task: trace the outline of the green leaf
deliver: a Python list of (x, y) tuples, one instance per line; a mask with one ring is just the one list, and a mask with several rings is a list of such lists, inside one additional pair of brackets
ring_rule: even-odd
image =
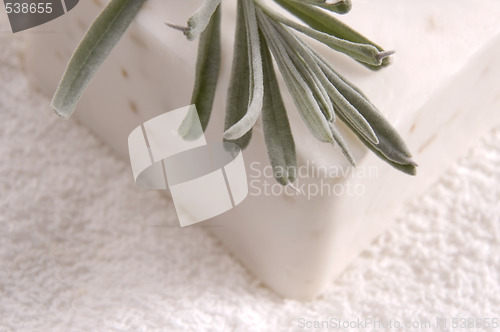
[(358, 130), (369, 140), (376, 144), (378, 143), (378, 139), (370, 125), (358, 111), (340, 94), (336, 88), (325, 75), (323, 71), (317, 63), (318, 59), (312, 50), (291, 33), (287, 33), (286, 29), (277, 27), (276, 30), (280, 31), (283, 40), (287, 43), (290, 50), (294, 50), (303, 60), (304, 63), (310, 71), (313, 76), (326, 91), (327, 97), (332, 99), (334, 103), (337, 107), (338, 111), (343, 112), (347, 118), (351, 120)]
[(352, 4), (351, 0), (340, 0), (330, 3), (324, 0), (290, 0), (299, 3), (308, 4), (323, 8), (330, 11), (340, 14), (345, 14), (349, 12), (352, 8)]
[[(244, 5), (242, 1), (247, 0), (238, 0), (237, 9), (237, 18), (233, 60), (231, 74), (228, 91), (225, 122), (225, 130), (231, 127), (236, 123), (244, 116), (248, 108), (250, 92), (250, 81), (249, 77), (250, 73), (249, 54), (247, 38), (247, 28), (245, 20)], [(252, 133), (251, 130), (238, 139), (230, 141), (236, 144), (242, 149), (246, 148), (250, 141)]]
[(264, 102), (262, 111), (264, 136), (269, 159), (273, 168), (273, 173), (277, 181), (283, 185), (288, 185), (295, 181), (297, 164), (294, 140), (290, 127), (288, 118), (274, 70), (271, 56), (264, 38), (261, 38), (261, 43), (264, 77)]
[[(275, 1), (309, 26), (314, 29), (347, 41), (360, 44), (370, 45), (376, 48), (381, 56), (385, 54), (392, 54), (392, 52), (387, 52), (381, 47), (345, 24), (333, 16), (318, 8), (304, 4), (298, 1), (290, 0), (275, 0)], [(384, 57), (380, 65), (372, 65), (362, 61), (358, 62), (373, 70), (377, 70), (390, 64), (390, 57)]]
[(332, 130), (332, 134), (334, 138), (336, 143), (338, 144), (342, 151), (344, 155), (352, 166), (356, 165), (355, 159), (346, 143), (340, 133), (334, 125), (333, 123), (330, 123), (330, 129)]
[(417, 175), (417, 167), (416, 169), (417, 164), (413, 162), (411, 163), (407, 163), (403, 164), (395, 162), (388, 158), (382, 151), (385, 148), (381, 148), (379, 145), (375, 145), (368, 141), (353, 128), (350, 123), (339, 113), (339, 118), (352, 130), (365, 146), (381, 159), (396, 169), (410, 175)]
[(194, 40), (206, 29), (210, 22), (212, 16), (220, 5), (221, 0), (205, 0), (198, 10), (188, 19), (187, 27), (181, 27), (173, 24), (167, 23), (167, 25), (173, 28), (183, 31), (185, 36), (190, 40)]
[(409, 174), (414, 174), (416, 171), (416, 164), (411, 158), (411, 154), (404, 141), (395, 129), (366, 97), (358, 92), (349, 82), (342, 78), (320, 57), (316, 55), (320, 64), (326, 75), (348, 102), (354, 106), (370, 125), (379, 140), (378, 144), (369, 141), (358, 129), (353, 123), (351, 119), (347, 118), (343, 112), (338, 113), (341, 118), (354, 132), (362, 141), (364, 144), (372, 150), (377, 150), (380, 157), (392, 165), (396, 164), (403, 167), (399, 167), (399, 169)]
[(335, 50), (343, 53), (359, 61), (372, 65), (379, 66), (384, 58), (392, 54), (392, 52), (380, 52), (375, 46), (366, 44), (357, 43), (342, 39), (334, 36), (311, 28), (300, 24), (294, 21), (289, 19), (273, 10), (262, 0), (254, 0), (265, 13), (267, 15), (273, 19), (313, 38)]
[[(285, 28), (276, 23), (274, 25), (276, 31), (281, 35), (283, 42), (287, 47), (288, 52), (290, 56), (294, 53), (303, 60), (300, 63), (294, 62), (301, 73), (302, 72), (299, 68), (307, 65), (310, 71), (310, 75), (316, 78), (316, 82), (323, 87), (329, 92), (334, 91), (343, 99), (345, 100), (335, 88), (328, 80), (319, 66), (313, 52), (296, 37)], [(341, 135), (332, 123), (329, 123), (329, 127), (334, 140), (339, 146), (351, 165), (355, 166), (355, 160), (347, 145)], [(366, 128), (362, 127), (363, 132), (368, 132), (367, 135), (372, 140), (378, 142), (378, 141), (369, 124), (365, 120)], [(349, 112), (356, 113), (359, 117), (365, 119), (346, 101), (345, 101), (350, 107)]]
[(263, 77), (262, 58), (259, 39), (257, 20), (253, 1), (243, 0), (246, 27), (249, 56), (249, 68), (250, 90), (249, 103), (245, 115), (224, 132), (224, 138), (228, 140), (234, 140), (241, 137), (251, 130), (258, 118), (262, 110), (264, 89), (263, 84)]
[(322, 77), (324, 74), (314, 62), (309, 61), (307, 50), (290, 31), (286, 28), (276, 22), (270, 21), (274, 28), (281, 38), (283, 46), (295, 67), (311, 90), (322, 112), (328, 121), (332, 121), (334, 118), (334, 111), (332, 102), (325, 87), (325, 83), (330, 84), (327, 79)]
[(273, 54), (281, 73), (300, 114), (312, 134), (318, 139), (325, 142), (333, 142), (334, 140), (326, 118), (323, 114), (313, 93), (307, 83), (296, 68), (287, 51), (279, 34), (272, 25), (269, 17), (258, 11), (259, 26)]
[(92, 78), (126, 30), (139, 11), (142, 5), (147, 0), (112, 0), (92, 24), (71, 58), (61, 81), (51, 102), (52, 109), (61, 117), (67, 119), (70, 117), (76, 108), (78, 102)]
[[(219, 74), (221, 59), (221, 37), (220, 33), (221, 15), (220, 5), (212, 16), (208, 25), (200, 36), (197, 58), (195, 82), (191, 100), (191, 104), (195, 104), (203, 132), (205, 131), (211, 116)], [(188, 115), (181, 125), (180, 132), (183, 137), (187, 139), (197, 139), (202, 133), (194, 129), (198, 127), (193, 125), (194, 118), (192, 114)]]

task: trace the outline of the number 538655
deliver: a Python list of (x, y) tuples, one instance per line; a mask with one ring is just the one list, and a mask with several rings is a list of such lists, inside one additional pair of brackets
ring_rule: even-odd
[(52, 13), (52, 3), (48, 2), (49, 3), (28, 3), (10, 2), (6, 2), (5, 7), (8, 14), (44, 14), (44, 13), (48, 14)]

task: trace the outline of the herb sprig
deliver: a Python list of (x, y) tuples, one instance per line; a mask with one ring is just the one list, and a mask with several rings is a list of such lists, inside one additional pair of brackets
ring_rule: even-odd
[[(386, 51), (331, 15), (349, 13), (352, 5), (350, 0), (273, 0), (297, 19), (290, 19), (274, 9), (264, 0), (237, 0), (237, 23), (233, 62), (227, 100), (224, 138), (244, 148), (249, 144), (253, 127), (262, 112), (264, 136), (269, 158), (277, 181), (283, 185), (294, 186), (296, 163), (295, 144), (275, 73), (273, 58), (301, 116), (312, 134), (320, 141), (337, 144), (351, 164), (355, 165), (354, 157), (335, 125), (338, 118), (345, 123), (367, 147), (379, 157), (397, 169), (411, 175), (416, 175), (416, 165), (404, 141), (393, 127), (361, 91), (337, 73), (329, 63), (303, 41), (296, 32), (317, 40), (336, 51), (344, 53), (372, 70), (377, 70), (389, 64), (389, 58), (394, 52)], [(53, 100), (52, 105), (57, 114), (66, 119), (71, 115), (83, 91), (93, 75), (132, 20), (145, 0), (112, 0), (92, 25), (72, 57)], [(186, 27), (170, 24), (168, 26), (181, 30), (190, 41), (199, 38), (196, 77), (191, 102), (196, 105), (202, 128), (206, 129), (211, 114), (218, 79), (221, 57), (220, 52), (221, 0), (205, 0), (201, 7), (189, 19)], [(187, 138), (202, 134), (191, 132), (192, 113), (184, 121), (180, 129)]]

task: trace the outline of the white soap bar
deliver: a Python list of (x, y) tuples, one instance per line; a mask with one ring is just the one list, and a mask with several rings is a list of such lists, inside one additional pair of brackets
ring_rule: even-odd
[[(262, 281), (284, 297), (309, 299), (319, 294), (338, 273), (390, 223), (402, 204), (422, 192), (482, 132), (500, 120), (497, 114), (500, 103), (500, 24), (500, 2), (496, 0), (478, 0), (473, 3), (453, 0), (403, 2), (395, 0), (363, 1), (354, 1), (352, 12), (344, 17), (346, 22), (387, 49), (396, 49), (392, 65), (378, 72), (371, 72), (343, 55), (321, 48), (339, 72), (360, 87), (397, 128), (408, 144), (419, 164), (417, 178), (401, 174), (367, 151), (360, 142), (341, 125), (341, 130), (358, 160), (358, 169), (346, 175), (347, 163), (338, 148), (317, 141), (309, 132), (298, 115), (288, 94), (284, 94), (295, 139), (300, 166), (298, 184), (303, 194), (286, 192), (269, 176), (267, 159), (260, 122), (256, 125), (250, 146), (244, 153), (249, 184), (249, 197), (236, 208), (203, 224), (216, 236)], [(192, 88), (197, 44), (186, 40), (181, 33), (167, 28), (163, 22), (182, 24), (199, 5), (200, 1), (149, 0), (135, 21), (88, 88), (75, 115), (122, 156), (127, 158), (127, 137), (134, 128), (154, 116), (188, 105)], [(26, 66), (35, 86), (50, 95), (54, 92), (69, 56), (93, 18), (103, 8), (100, 1), (83, 1), (68, 14), (37, 29), (56, 33), (30, 34)], [(223, 124), (225, 97), (232, 56), (235, 1), (223, 1), (223, 63), (218, 94), (207, 135), (210, 140), (220, 137)]]

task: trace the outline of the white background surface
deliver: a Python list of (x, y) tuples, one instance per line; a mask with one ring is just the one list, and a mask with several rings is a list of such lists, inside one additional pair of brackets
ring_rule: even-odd
[(396, 222), (338, 278), (332, 282), (327, 292), (315, 301), (304, 303), (281, 299), (265, 288), (199, 226), (179, 229), (172, 203), (155, 191), (144, 191), (134, 186), (129, 163), (114, 157), (110, 150), (74, 121), (61, 121), (49, 111), (49, 100), (30, 89), (20, 65), (21, 37), (10, 34), (4, 16), (0, 18), (0, 331), (201, 331), (205, 330), (250, 331), (300, 330), (299, 319), (314, 320), (352, 320), (372, 318), (380, 321), (431, 322), (436, 331), (435, 321), (437, 317), (448, 318), (448, 326), (453, 318), (500, 318), (500, 126), (487, 133), (462, 159), (446, 170), (440, 180), (421, 197), (406, 206)]

